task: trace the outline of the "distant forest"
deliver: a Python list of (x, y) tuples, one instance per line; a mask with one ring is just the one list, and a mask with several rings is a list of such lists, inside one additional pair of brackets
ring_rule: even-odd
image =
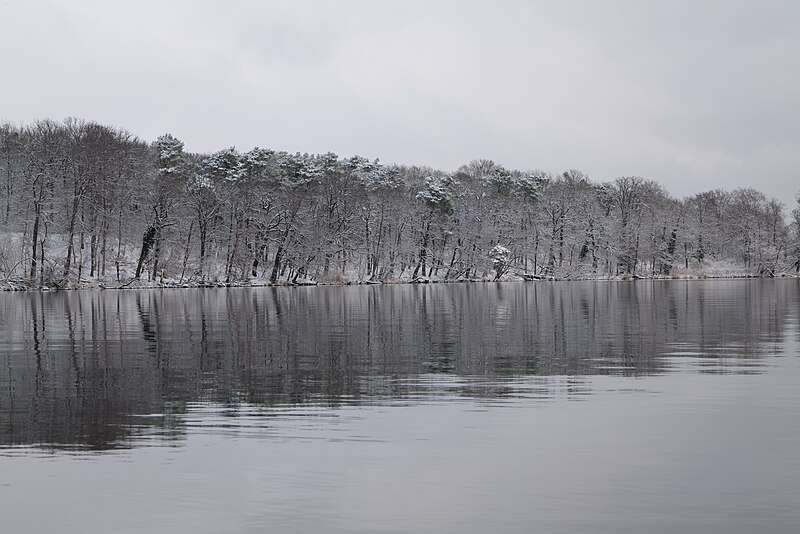
[(696, 273), (732, 273), (768, 276), (800, 270), (800, 204), (788, 208), (754, 189), (715, 190), (676, 200), (656, 182), (639, 177), (621, 177), (598, 184), (577, 169), (558, 173), (511, 170), (489, 160), (474, 160), (452, 173), (416, 166), (386, 165), (358, 156), (343, 159), (334, 154), (295, 154), (258, 148), (242, 153), (231, 147), (209, 155), (185, 152), (183, 142), (167, 134), (148, 144), (122, 129), (76, 119), (62, 121), (41, 120), (25, 126), (0, 125), (0, 286), (69, 287), (94, 282), (245, 282), (294, 283), (318, 282), (532, 278), (668, 277)]

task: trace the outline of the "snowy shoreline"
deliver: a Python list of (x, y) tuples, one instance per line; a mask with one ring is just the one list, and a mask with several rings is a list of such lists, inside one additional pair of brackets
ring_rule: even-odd
[(710, 274), (659, 276), (638, 276), (625, 275), (609, 277), (585, 278), (565, 278), (506, 275), (499, 280), (489, 279), (471, 279), (449, 280), (420, 278), (414, 279), (385, 281), (355, 280), (336, 282), (304, 281), (293, 283), (286, 282), (273, 284), (268, 281), (260, 280), (229, 282), (208, 281), (202, 282), (181, 282), (175, 281), (153, 282), (142, 281), (138, 282), (132, 280), (125, 283), (107, 283), (92, 281), (76, 284), (70, 284), (65, 287), (31, 286), (18, 281), (0, 281), (0, 292), (41, 292), (103, 290), (142, 290), (165, 289), (216, 289), (239, 288), (290, 287), (327, 287), (387, 285), (444, 284), (562, 282), (587, 282), (680, 281), (750, 279), (773, 279), (800, 278), (800, 274), (784, 272), (771, 277), (754, 274)]

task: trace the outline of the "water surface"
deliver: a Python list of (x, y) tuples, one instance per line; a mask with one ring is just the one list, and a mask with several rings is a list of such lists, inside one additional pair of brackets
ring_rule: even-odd
[(523, 532), (796, 532), (800, 530), (800, 364), (800, 280), (529, 283), (0, 294), (0, 517), (7, 532)]

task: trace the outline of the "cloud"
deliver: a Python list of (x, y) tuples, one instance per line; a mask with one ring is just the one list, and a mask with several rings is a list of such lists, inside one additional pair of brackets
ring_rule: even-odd
[(800, 184), (793, 176), (800, 164), (800, 105), (800, 36), (795, 27), (800, 5), (793, 2), (547, 2), (408, 2), (388, 4), (364, 1), (321, 2), (145, 2), (127, 3), (88, 1), (30, 3), (12, 0), (2, 9), (0, 43), (7, 53), (5, 82), (0, 89), (0, 118), (26, 122), (42, 117), (78, 116), (122, 126), (149, 140), (167, 130), (185, 141), (189, 150), (207, 152), (231, 145), (246, 149), (256, 145), (295, 151), (356, 153), (390, 162), (424, 164), (451, 170), (474, 158), (490, 158), (515, 168), (582, 169), (598, 181), (637, 174), (654, 179), (678, 196), (713, 188), (752, 185), (789, 203)]

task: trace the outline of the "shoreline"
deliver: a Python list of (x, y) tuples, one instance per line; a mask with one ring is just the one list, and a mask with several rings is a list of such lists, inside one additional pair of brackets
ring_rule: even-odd
[(136, 283), (132, 280), (122, 283), (107, 283), (94, 281), (62, 287), (40, 286), (28, 286), (17, 280), (0, 282), (0, 292), (47, 292), (105, 290), (119, 291), (134, 290), (185, 289), (214, 289), (286, 287), (342, 287), (349, 286), (453, 284), (495, 283), (608, 282), (662, 281), (740, 280), (757, 279), (771, 280), (782, 279), (800, 279), (800, 273), (783, 272), (770, 276), (754, 274), (712, 274), (653, 276), (627, 275), (591, 278), (525, 277), (513, 275), (496, 280), (490, 279), (475, 279), (445, 280), (422, 278), (411, 280), (374, 281), (364, 280), (340, 281), (333, 282), (311, 281), (271, 283), (267, 281), (255, 280), (228, 282), (207, 281), (177, 282), (173, 281)]

